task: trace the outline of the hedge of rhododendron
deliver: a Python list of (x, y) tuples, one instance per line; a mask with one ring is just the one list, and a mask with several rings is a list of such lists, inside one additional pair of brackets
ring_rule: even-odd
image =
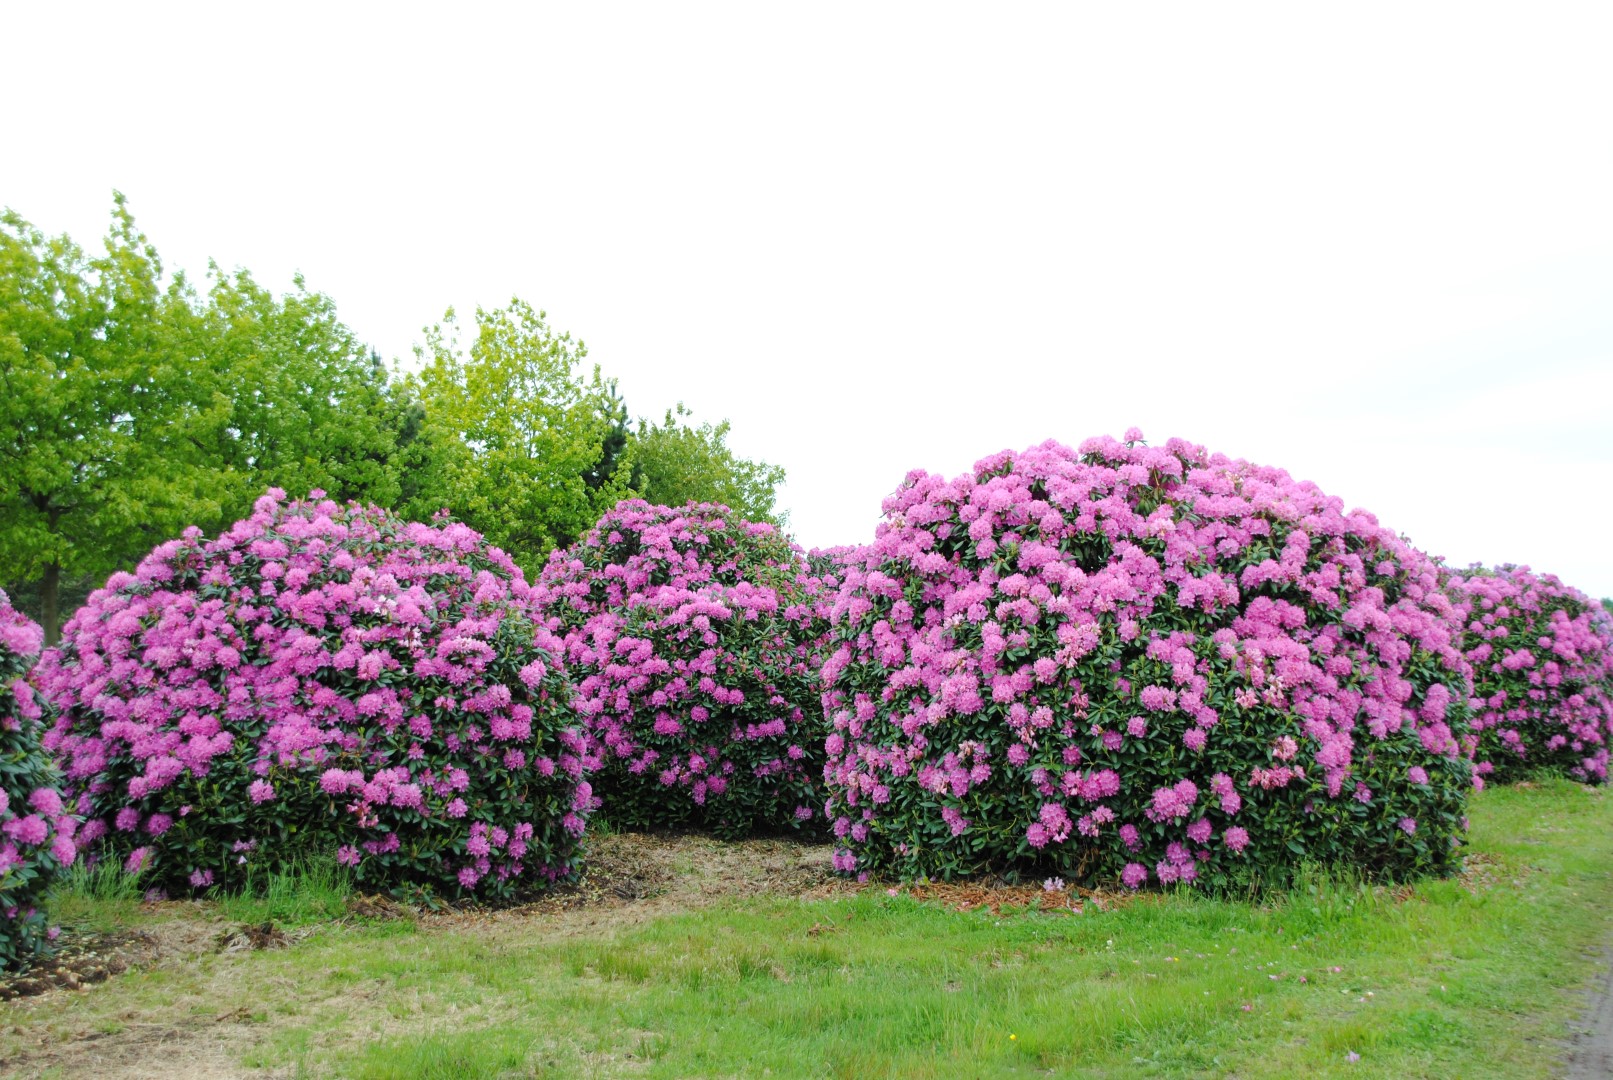
[(583, 775), (583, 748), (557, 643), (534, 619), (527, 585), (511, 560), (464, 525), (405, 523), (378, 509), (323, 500), (288, 502), (278, 489), (258, 501), (251, 517), (210, 541), (194, 530), (153, 550), (134, 574), (115, 574), (67, 624), (60, 648), (44, 654), (38, 683), (61, 712), (45, 743), (59, 755), (84, 824), (80, 841), (167, 891), (240, 883), (249, 867), (281, 868), (310, 857), (335, 857), (365, 886), (505, 896), (523, 882), (544, 882), (571, 875), (593, 798)]
[(807, 552), (808, 567), (824, 584), (838, 584), (847, 569), (859, 564), (863, 551), (862, 545), (842, 545), (826, 548), (814, 548)]
[(0, 968), (9, 970), (25, 966), (54, 936), (41, 909), (47, 889), (61, 871), (75, 861), (77, 820), (64, 804), (55, 767), (41, 746), (42, 705), (24, 676), (39, 654), (42, 640), (41, 628), (13, 609), (7, 595), (0, 590)]
[(841, 871), (954, 877), (988, 871), (1120, 881), (1126, 884), (1279, 882), (1305, 861), (1348, 865), (1382, 878), (1450, 870), (1457, 856), (1470, 777), (1465, 662), (1453, 639), (1452, 608), (1433, 563), (1367, 515), (1278, 470), (1229, 459), (1178, 439), (1151, 449), (1133, 429), (1124, 443), (1098, 437), (1073, 450), (1052, 442), (987, 458), (954, 481), (916, 470), (885, 503), (885, 520), (842, 588), (833, 611), (833, 654), (823, 671), (833, 732), (828, 742), (828, 806)]
[(1465, 619), (1464, 647), (1473, 669), (1473, 727), (1479, 736), (1475, 755), (1479, 769), (1505, 781), (1539, 769), (1597, 784), (1608, 779), (1609, 737), (1613, 732), (1613, 617), (1597, 602), (1551, 575), (1536, 575), (1526, 567), (1508, 565), (1490, 570), (1475, 567), (1452, 576), (1453, 596)]
[(813, 573), (803, 554), (770, 524), (743, 521), (724, 506), (693, 503), (673, 509), (632, 499), (616, 506), (578, 545), (553, 554), (534, 590), (551, 616), (550, 629), (566, 636), (566, 650), (600, 770), (593, 779), (611, 823), (638, 827), (699, 826), (729, 836), (819, 822), (824, 734), (818, 678), (827, 609), (825, 589), (834, 583)]

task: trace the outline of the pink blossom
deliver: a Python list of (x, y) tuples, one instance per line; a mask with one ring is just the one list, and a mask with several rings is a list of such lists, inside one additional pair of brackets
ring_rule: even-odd
[[(467, 834), (469, 804), (490, 820), (530, 813), (533, 806), (570, 806), (535, 851), (501, 852), (476, 879), (482, 896), (510, 895), (525, 880), (553, 881), (571, 874), (581, 822), (594, 807), (573, 801), (586, 761), (561, 652), (515, 563), (463, 525), (409, 523), (372, 507), (339, 504), (318, 494), (298, 503), (272, 492), (256, 502), (253, 514), (211, 539), (194, 530), (155, 549), (132, 575), (116, 575), (95, 592), (37, 668), (39, 684), (59, 713), (44, 741), (63, 763), (72, 804), (88, 818), (78, 836), (101, 855), (121, 858), (145, 840), (144, 862), (166, 890), (195, 889), (191, 876), (211, 873), (213, 886), (236, 887), (250, 862), (278, 867), (281, 846), (251, 847), (291, 817), (305, 846), (338, 853), (361, 886), (390, 888), (401, 878), (457, 886), (461, 869), (446, 857)], [(566, 750), (561, 769), (545, 754), (558, 744)], [(362, 861), (359, 852), (393, 857)], [(549, 769), (528, 767), (542, 755)]]
[[(673, 509), (630, 500), (619, 503), (578, 544), (552, 555), (533, 592), (578, 681), (579, 707), (588, 725), (590, 762), (600, 768), (600, 789), (623, 816), (666, 823), (708, 821), (728, 831), (798, 825), (795, 807), (818, 799), (826, 748), (844, 748), (848, 730), (826, 724), (818, 675), (836, 557), (805, 554), (769, 525), (743, 521), (725, 507), (699, 503)], [(947, 689), (948, 705), (962, 712), (979, 706), (980, 685), (958, 683)], [(973, 765), (943, 775), (947, 787), (976, 783)], [(895, 650), (895, 636), (881, 631), (884, 648)]]
[[(1450, 870), (1458, 827), (1440, 808), (1465, 795), (1469, 704), (1460, 692), (1474, 664), (1461, 651), (1441, 566), (1375, 519), (1279, 469), (1231, 459), (1175, 438), (1157, 447), (1103, 436), (1071, 448), (1053, 443), (993, 454), (956, 479), (914, 470), (886, 500), (874, 540), (844, 560), (823, 667), (829, 820), (871, 813), (880, 826), (845, 841), (857, 872), (934, 873), (943, 865), (916, 825), (963, 798), (976, 824), (967, 865), (976, 872), (1026, 871), (1062, 857), (1061, 832), (1115, 870), (1130, 863), (1167, 881), (1285, 876), (1291, 861), (1249, 868), (1249, 852), (1281, 852), (1281, 838), (1303, 833), (1311, 857), (1352, 865), (1364, 859), (1395, 875)], [(1415, 847), (1357, 834), (1339, 802), (1369, 791), (1377, 821), (1413, 817), (1440, 834)], [(992, 752), (992, 771), (979, 777), (955, 757), (962, 737)], [(1528, 671), (1545, 677), (1540, 640), (1558, 633), (1513, 634), (1511, 648), (1536, 655)], [(1042, 816), (1053, 803), (1071, 806), (1069, 825)], [(893, 794), (877, 805), (867, 795), (877, 785)], [(1101, 829), (1099, 807), (1118, 825)], [(1408, 784), (1414, 766), (1429, 782)]]

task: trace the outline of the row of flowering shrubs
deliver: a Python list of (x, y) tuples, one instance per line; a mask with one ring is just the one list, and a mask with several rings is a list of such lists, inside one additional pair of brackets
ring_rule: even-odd
[(1613, 617), (1602, 605), (1550, 575), (1535, 575), (1528, 568), (1508, 565), (1491, 570), (1472, 568), (1453, 576), (1453, 593), (1465, 625), (1464, 642), (1473, 672), (1473, 729), (1479, 734), (1475, 757), (1481, 770), (1503, 780), (1541, 769), (1595, 784), (1607, 780), (1610, 734), (1613, 730)]
[(506, 895), (523, 879), (555, 880), (573, 873), (587, 816), (594, 806), (559, 648), (529, 605), (530, 590), (513, 563), (464, 525), (404, 523), (379, 510), (321, 500), (289, 502), (278, 490), (258, 501), (253, 515), (211, 541), (193, 531), (154, 550), (134, 574), (115, 574), (66, 625), (61, 648), (45, 653), (36, 678), (60, 713), (44, 744), (59, 757), (82, 827), (80, 839), (169, 891), (239, 883), (250, 868), (280, 869), (312, 856), (336, 857), (363, 883)]
[(240, 884), (250, 870), (333, 856), (366, 885), (497, 898), (574, 873), (588, 817), (604, 798), (611, 821), (636, 828), (693, 825), (727, 836), (792, 828), (833, 831), (836, 867), (848, 873), (949, 876), (995, 871), (1143, 883), (1279, 881), (1303, 861), (1344, 863), (1394, 879), (1452, 868), (1469, 787), (1538, 767), (1604, 781), (1613, 721), (1613, 619), (1582, 594), (1517, 567), (1451, 574), (1372, 519), (1279, 470), (1228, 459), (1177, 439), (1154, 449), (1128, 436), (996, 454), (953, 481), (915, 470), (890, 499), (872, 545), (805, 554), (770, 525), (743, 522), (722, 506), (621, 503), (529, 586), (509, 559), (459, 523), (405, 523), (378, 509), (268, 494), (249, 518), (211, 541), (192, 529), (92, 595), (32, 674), (43, 702), (21, 677), (39, 648), (39, 630), (0, 601), (0, 706), (6, 783), (0, 810), (0, 963), (39, 947), (39, 890), (83, 846), (173, 893)]
[(635, 827), (698, 825), (726, 837), (796, 827), (818, 818), (826, 733), (818, 703), (818, 679), (832, 577), (814, 571), (805, 555), (769, 524), (740, 521), (725, 507), (698, 503), (674, 509), (634, 500), (621, 502), (574, 548), (553, 554), (533, 592), (548, 615), (548, 630), (565, 637), (567, 662), (578, 685), (578, 704), (597, 754), (596, 783), (613, 823)]
[(1391, 878), (1451, 869), (1472, 768), (1461, 741), (1468, 732), (1467, 673), (1438, 566), (1370, 517), (1277, 470), (1226, 459), (1180, 440), (1149, 449), (1132, 430), (1126, 443), (1091, 439), (1077, 451), (1054, 443), (991, 457), (953, 481), (916, 470), (885, 504), (885, 520), (837, 597), (824, 700), (834, 728), (829, 741), (828, 806), (842, 870), (946, 877), (1009, 868), (1124, 881), (1236, 883), (1278, 879), (1302, 860), (1347, 864)]
[(46, 891), (60, 872), (75, 861), (78, 820), (65, 806), (56, 769), (40, 745), (43, 706), (24, 677), (41, 652), (42, 628), (14, 610), (7, 595), (0, 591), (0, 970), (21, 967), (39, 953), (52, 935), (42, 910)]

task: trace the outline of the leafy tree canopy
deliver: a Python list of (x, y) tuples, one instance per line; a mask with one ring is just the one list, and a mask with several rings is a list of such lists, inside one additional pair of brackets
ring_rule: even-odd
[(204, 316), (211, 369), (227, 380), (231, 413), (214, 456), (239, 481), (228, 509), (231, 516), (241, 517), (270, 485), (300, 494), (320, 488), (339, 501), (356, 499), (384, 506), (396, 505), (402, 489), (400, 446), (406, 446), (419, 423), (418, 406), (401, 390), (390, 385), (386, 365), (337, 318), (335, 304), (327, 295), (308, 291), (300, 274), (294, 281), (294, 291), (278, 299), (243, 270), (225, 276), (215, 268)]
[(163, 286), (161, 263), (119, 195), (102, 257), (89, 257), (66, 236), (49, 239), (9, 209), (0, 218), (0, 472), (0, 547), (9, 578), (42, 580), (46, 638), (53, 642), (57, 631), (56, 582), (63, 572), (104, 574), (192, 521), (217, 519), (229, 488), (224, 468), (207, 453), (228, 421), (229, 401), (217, 393), (218, 379), (195, 376), (207, 364), (193, 290), (181, 274)]
[(192, 523), (210, 531), (240, 515), (269, 485), (300, 491), (321, 486), (335, 495), (389, 502), (397, 496), (406, 466), (398, 450), (419, 422), (417, 406), (387, 389), (385, 372), (337, 319), (332, 301), (297, 282), (295, 292), (277, 300), (242, 271), (228, 276), (213, 268), (211, 290), (201, 297), (182, 273), (166, 280), (155, 248), (138, 228), (122, 194), (116, 194), (104, 255), (90, 257), (68, 237), (49, 238), (10, 209), (0, 216), (0, 564), (21, 593), (37, 595), (48, 642), (58, 636), (61, 582), (99, 581)]
[(726, 504), (746, 519), (783, 525), (787, 516), (777, 511), (777, 488), (785, 480), (785, 469), (764, 461), (739, 458), (726, 443), (730, 422), (691, 424), (692, 412), (680, 403), (657, 425), (641, 420), (631, 451), (637, 489), (649, 503), (678, 507), (690, 501)]
[(586, 347), (548, 326), (545, 313), (516, 298), (505, 308), (477, 312), (475, 338), (462, 351), (453, 312), (426, 333), (417, 375), (390, 372), (338, 317), (334, 302), (296, 277), (292, 291), (277, 297), (246, 272), (210, 265), (203, 293), (182, 274), (169, 275), (119, 193), (102, 255), (89, 255), (66, 236), (50, 238), (9, 209), (0, 216), (0, 585), (40, 615), (49, 642), (57, 638), (64, 606), (190, 524), (211, 532), (245, 514), (266, 487), (371, 502), (421, 520), (444, 508), (474, 526), (533, 575), (551, 548), (571, 543), (625, 496), (678, 506), (691, 500), (725, 503), (752, 520), (783, 523), (774, 505), (783, 469), (736, 456), (726, 444), (729, 423), (695, 425), (681, 403), (659, 425), (640, 420), (635, 432), (616, 383), (585, 367)]
[(424, 367), (410, 382), (424, 409), (423, 439), (428, 443), (419, 490), (404, 513), (419, 519), (445, 507), (511, 555), (533, 577), (550, 549), (571, 543), (629, 491), (629, 466), (620, 460), (607, 472), (600, 472), (625, 417), (613, 383), (602, 378), (596, 365), (587, 377), (580, 371), (587, 347), (548, 326), (546, 313), (514, 298), (507, 307), (476, 312), (477, 331), (468, 351), (460, 349), (454, 312), (426, 331), (425, 344), (415, 350)]

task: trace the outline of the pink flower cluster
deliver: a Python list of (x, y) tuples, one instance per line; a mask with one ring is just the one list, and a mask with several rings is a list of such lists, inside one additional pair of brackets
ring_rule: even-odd
[(1613, 733), (1613, 618), (1599, 603), (1551, 575), (1537, 575), (1525, 566), (1504, 565), (1489, 571), (1476, 566), (1451, 576), (1451, 593), (1464, 629), (1462, 642), (1473, 671), (1472, 705), (1478, 770), (1504, 780), (1539, 768), (1583, 781), (1597, 783), (1607, 780), (1610, 738)]
[(601, 772), (595, 780), (611, 822), (647, 828), (694, 822), (724, 835), (798, 826), (814, 817), (823, 758), (823, 727), (817, 673), (827, 609), (825, 581), (811, 571), (804, 556), (771, 525), (742, 521), (726, 507), (703, 503), (670, 509), (635, 500), (621, 502), (575, 547), (552, 555), (532, 594), (550, 615), (549, 629), (565, 636), (565, 650)]
[(1276, 469), (1227, 458), (1181, 440), (1149, 448), (1133, 430), (1124, 442), (1097, 437), (1075, 450), (1052, 442), (987, 458), (953, 481), (915, 470), (885, 503), (885, 521), (849, 570), (833, 607), (832, 654), (822, 671), (830, 721), (827, 810), (843, 870), (939, 876), (1022, 870), (1038, 877), (1111, 875), (1126, 883), (1277, 881), (1301, 861), (1345, 862), (1388, 877), (1451, 867), (1469, 781), (1466, 663), (1453, 637), (1453, 609), (1435, 564), (1373, 518)]
[(80, 837), (98, 852), (140, 867), (157, 887), (184, 889), (237, 881), (254, 862), (283, 864), (312, 855), (339, 856), (364, 884), (507, 894), (524, 880), (551, 881), (573, 873), (583, 820), (593, 807), (559, 642), (538, 624), (527, 584), (510, 559), (464, 525), (405, 523), (375, 508), (336, 505), (318, 493), (292, 504), (276, 489), (258, 501), (251, 516), (211, 541), (194, 530), (153, 550), (134, 574), (115, 574), (66, 625), (61, 648), (45, 653), (37, 678), (60, 714), (45, 742), (62, 760), (76, 808), (87, 820)]
[(0, 590), (0, 762), (4, 762), (4, 783), (0, 785), (0, 969), (18, 970), (43, 951), (54, 934), (40, 911), (46, 892), (59, 873), (76, 860), (79, 821), (64, 801), (55, 767), (41, 745), (41, 729), (46, 713), (25, 675), (41, 651), (42, 629), (14, 609), (5, 593)]

